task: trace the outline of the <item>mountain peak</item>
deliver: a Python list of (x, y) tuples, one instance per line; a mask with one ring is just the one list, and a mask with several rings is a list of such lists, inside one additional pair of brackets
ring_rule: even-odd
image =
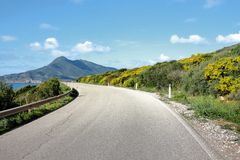
[(53, 61), (60, 60), (68, 60), (66, 57), (62, 56), (58, 57)]
[(63, 56), (61, 56), (56, 58), (48, 65), (54, 64), (63, 63), (69, 61), (70, 61), (70, 60)]
[(57, 57), (56, 59), (68, 59), (64, 56), (59, 56), (61, 57)]

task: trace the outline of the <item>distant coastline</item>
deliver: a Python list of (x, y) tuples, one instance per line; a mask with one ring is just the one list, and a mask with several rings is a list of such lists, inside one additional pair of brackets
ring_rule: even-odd
[(30, 83), (35, 84), (42, 83), (42, 81), (40, 80), (33, 80), (29, 79), (31, 80), (8, 80), (5, 82), (10, 84), (19, 83), (27, 83), (25, 84), (29, 83), (32, 84)]
[(21, 82), (18, 82), (14, 83), (7, 83), (12, 86), (14, 90), (17, 90), (24, 87), (29, 85), (34, 86), (38, 85), (40, 83), (25, 83)]

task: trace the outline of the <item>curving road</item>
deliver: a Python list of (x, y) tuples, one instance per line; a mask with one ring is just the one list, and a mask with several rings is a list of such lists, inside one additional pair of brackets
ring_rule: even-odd
[(111, 87), (69, 83), (69, 85), (78, 89), (80, 94), (78, 98), (64, 107), (41, 118), (5, 134), (0, 136), (0, 160), (101, 160), (204, 160), (215, 159), (213, 153), (189, 126), (185, 122), (169, 109), (160, 101), (155, 98), (150, 94), (143, 92)]

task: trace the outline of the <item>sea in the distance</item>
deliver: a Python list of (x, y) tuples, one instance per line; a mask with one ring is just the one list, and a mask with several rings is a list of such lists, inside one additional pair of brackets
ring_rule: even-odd
[(10, 86), (11, 84), (14, 90), (17, 90), (24, 87), (29, 85), (34, 86), (38, 85), (38, 83), (11, 83)]

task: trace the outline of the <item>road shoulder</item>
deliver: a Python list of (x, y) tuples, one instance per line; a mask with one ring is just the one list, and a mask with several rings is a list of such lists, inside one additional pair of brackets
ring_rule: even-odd
[(209, 146), (214, 150), (215, 150), (218, 155), (224, 159), (235, 160), (240, 160), (240, 134), (230, 130), (221, 128), (222, 127), (218, 125), (216, 121), (204, 118), (198, 118), (194, 115), (194, 111), (189, 109), (191, 108), (190, 107), (173, 101), (169, 101), (168, 99), (164, 99), (162, 98), (157, 95), (154, 96), (164, 102), (170, 110), (171, 110), (179, 116), (195, 130), (199, 135), (206, 143)]

